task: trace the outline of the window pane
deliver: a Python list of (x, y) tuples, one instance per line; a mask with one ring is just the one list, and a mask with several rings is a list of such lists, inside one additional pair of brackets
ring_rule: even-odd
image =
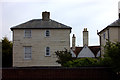
[(50, 56), (50, 48), (48, 47), (46, 47), (46, 56)]
[(31, 37), (31, 30), (25, 30), (25, 37)]
[(24, 47), (25, 51), (25, 58), (30, 59), (31, 59), (31, 47)]
[(50, 36), (50, 31), (48, 30), (46, 30), (46, 36)]

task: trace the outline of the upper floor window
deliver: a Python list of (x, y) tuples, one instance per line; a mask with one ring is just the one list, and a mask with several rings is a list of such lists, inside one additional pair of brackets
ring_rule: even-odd
[(50, 31), (48, 30), (47, 29), (45, 33), (46, 37), (49, 36), (50, 36)]
[(106, 35), (104, 31), (103, 36), (103, 38), (106, 39)]
[(25, 46), (24, 49), (24, 58), (27, 59), (31, 59), (32, 51), (32, 47), (30, 46)]
[(31, 37), (31, 30), (25, 30), (24, 37)]
[(45, 56), (50, 56), (50, 47), (46, 47), (46, 51)]

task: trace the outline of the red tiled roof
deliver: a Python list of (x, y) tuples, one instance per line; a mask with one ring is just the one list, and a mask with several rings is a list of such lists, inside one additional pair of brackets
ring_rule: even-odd
[[(95, 56), (95, 58), (98, 52), (99, 50), (100, 52), (100, 46), (88, 46), (88, 47), (94, 54)], [(77, 57), (78, 55), (83, 48), (84, 47), (77, 47), (76, 46), (75, 51), (72, 52), (74, 52)], [(71, 49), (72, 49), (72, 48), (71, 47)]]
[(96, 57), (97, 55), (97, 54), (100, 50), (100, 46), (89, 46), (89, 49), (93, 52)]
[(76, 46), (75, 51), (73, 51), (76, 55), (77, 57), (78, 55), (82, 49), (84, 47), (77, 47)]

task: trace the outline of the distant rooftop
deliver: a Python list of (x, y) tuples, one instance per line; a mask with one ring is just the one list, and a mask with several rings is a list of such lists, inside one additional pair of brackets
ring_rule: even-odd
[[(88, 46), (89, 49), (93, 52), (96, 57), (97, 55), (97, 54), (100, 50), (100, 46)], [(78, 55), (84, 47), (75, 47), (75, 51), (72, 52), (74, 52), (77, 57)]]

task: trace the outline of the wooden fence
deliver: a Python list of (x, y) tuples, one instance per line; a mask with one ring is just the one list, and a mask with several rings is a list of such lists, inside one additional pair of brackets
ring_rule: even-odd
[(3, 68), (2, 71), (2, 80), (117, 80), (117, 76), (115, 74), (111, 69), (112, 68), (100, 67), (87, 67), (73, 68), (69, 68), (53, 67), (54, 68), (48, 67), (37, 67), (32, 68)]

